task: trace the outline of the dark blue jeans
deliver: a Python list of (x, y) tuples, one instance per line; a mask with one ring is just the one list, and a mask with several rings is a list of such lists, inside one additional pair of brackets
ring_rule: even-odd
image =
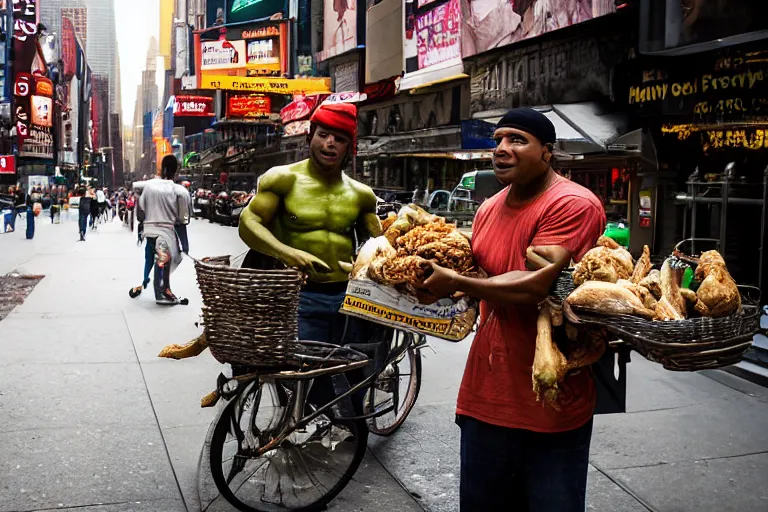
[[(377, 325), (339, 312), (345, 296), (345, 291), (331, 294), (306, 291), (302, 291), (300, 295), (298, 313), (299, 340), (317, 341), (340, 345), (351, 343), (366, 343), (372, 340)], [(361, 382), (367, 375), (366, 370), (356, 370), (341, 374), (316, 378), (310, 394), (310, 400), (319, 405), (325, 404), (349, 388), (347, 386)], [(347, 417), (362, 413), (362, 406), (366, 390), (362, 389), (355, 393), (353, 401), (341, 400), (341, 416)]]
[(150, 237), (146, 239), (145, 252), (145, 261), (143, 279), (142, 283), (149, 282), (150, 273), (154, 265), (155, 257), (155, 248), (156, 238)]
[(578, 429), (560, 433), (540, 433), (491, 425), (467, 416), (458, 416), (456, 420), (461, 429), (460, 455), (461, 459), (460, 494), (460, 512), (508, 512), (584, 512), (586, 492), (589, 451), (593, 420)]
[(79, 213), (79, 233), (82, 239), (83, 238), (84, 238), (86, 234), (88, 225), (88, 214)]
[(35, 232), (35, 216), (32, 207), (27, 207), (27, 222), (26, 235), (26, 239), (33, 239)]
[(175, 224), (175, 230), (180, 243), (181, 250), (186, 254), (190, 253), (189, 252), (189, 246), (187, 230), (187, 224)]

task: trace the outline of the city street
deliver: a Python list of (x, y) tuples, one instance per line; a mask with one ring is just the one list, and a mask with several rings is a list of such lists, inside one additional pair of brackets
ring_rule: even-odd
[[(161, 348), (169, 343), (184, 343), (196, 337), (201, 302), (191, 261), (187, 258), (173, 275), (173, 292), (190, 300), (189, 306), (163, 307), (155, 305), (150, 289), (132, 301), (127, 290), (140, 283), (144, 250), (136, 246), (136, 237), (117, 222), (102, 226), (78, 243), (76, 218), (55, 226), (41, 214), (34, 240), (24, 240), (24, 230), (0, 236), (0, 276), (12, 272), (46, 275), (24, 302), (0, 323), (0, 512), (72, 509), (105, 512), (146, 511), (158, 512), (234, 510), (218, 498), (205, 470), (198, 472), (199, 461), (216, 409), (200, 409), (199, 399), (214, 389), (221, 367), (207, 351), (194, 359), (176, 361), (156, 358)], [(618, 512), (666, 511), (768, 511), (768, 390), (719, 371), (676, 374), (633, 354), (628, 370), (628, 413), (596, 417), (592, 443), (587, 510)], [(390, 438), (370, 437), (368, 454), (352, 482), (328, 508), (332, 511), (458, 511), (459, 429), (454, 423), (454, 402), (471, 340), (455, 343), (435, 339), (424, 352), (424, 379), (417, 405), (401, 430)], [(198, 257), (241, 253), (244, 249), (235, 229), (197, 220), (189, 226), (191, 254)]]

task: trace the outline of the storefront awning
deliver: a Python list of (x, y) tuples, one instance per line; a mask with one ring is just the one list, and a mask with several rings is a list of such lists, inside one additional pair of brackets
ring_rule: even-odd
[[(655, 163), (656, 157), (651, 138), (643, 134), (641, 130), (627, 131), (628, 122), (625, 114), (608, 112), (595, 102), (578, 103), (533, 107), (545, 115), (554, 124), (557, 136), (556, 154), (561, 157), (612, 153), (640, 157)], [(504, 115), (505, 111), (489, 111), (477, 113), (473, 117), (495, 124)]]
[(427, 87), (454, 80), (469, 77), (464, 72), (463, 64), (460, 58), (454, 59), (414, 72), (405, 74), (400, 81), (400, 91), (411, 90)]

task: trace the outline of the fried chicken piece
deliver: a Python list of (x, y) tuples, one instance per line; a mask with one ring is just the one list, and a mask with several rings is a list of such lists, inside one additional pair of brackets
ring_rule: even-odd
[(390, 285), (405, 284), (409, 284), (419, 286), (423, 284), (427, 277), (427, 271), (431, 269), (429, 261), (418, 256), (405, 256), (385, 260), (381, 268), (385, 282)]
[(387, 213), (387, 217), (382, 221), (382, 232), (386, 232), (391, 225), (393, 224), (396, 219), (397, 221), (397, 213), (391, 211)]
[(614, 283), (595, 281), (587, 281), (572, 292), (566, 299), (570, 305), (585, 308), (606, 315), (619, 315), (623, 314), (636, 315), (651, 319), (655, 316), (654, 311), (646, 308), (642, 302), (634, 293), (623, 286)]
[(609, 237), (603, 235), (598, 238), (596, 245), (606, 247), (610, 249), (617, 249), (621, 247), (616, 241)]
[(638, 259), (631, 277), (630, 280), (632, 283), (639, 284), (649, 273), (652, 267), (650, 259), (650, 251), (648, 246), (644, 245), (641, 257)]
[(662, 296), (660, 278), (660, 273), (658, 269), (653, 269), (646, 277), (641, 280), (639, 284), (649, 290), (655, 299), (659, 300)]
[(648, 289), (642, 285), (636, 284), (628, 280), (621, 279), (616, 283), (626, 288), (639, 298), (645, 307), (654, 311), (657, 304), (657, 301)]
[(634, 266), (631, 257), (628, 252), (621, 248), (617, 249), (610, 249), (604, 246), (599, 246), (592, 249), (585, 254), (581, 261), (577, 264), (573, 273), (573, 280), (575, 285), (579, 286), (588, 281), (600, 281), (614, 283), (620, 279), (629, 279), (634, 270)]
[(415, 227), (399, 238), (394, 246), (397, 249), (404, 249), (407, 254), (411, 254), (420, 246), (424, 244), (446, 240), (449, 238), (458, 238), (462, 239), (466, 242), (465, 247), (469, 248), (469, 243), (464, 236), (459, 233), (455, 225), (445, 223), (444, 219), (440, 219), (440, 221), (432, 222), (425, 225)]
[(695, 305), (696, 311), (703, 316), (714, 317), (726, 316), (738, 312), (741, 306), (741, 297), (735, 281), (727, 270), (724, 259), (717, 251), (707, 251), (702, 254), (695, 272), (696, 279), (701, 282), (697, 292), (697, 301)]
[(674, 266), (669, 258), (663, 264), (660, 274), (660, 283), (662, 295), (656, 306), (656, 319), (664, 321), (677, 320), (681, 320), (686, 318), (687, 312), (685, 302), (680, 290), (680, 283), (682, 275), (682, 271)]

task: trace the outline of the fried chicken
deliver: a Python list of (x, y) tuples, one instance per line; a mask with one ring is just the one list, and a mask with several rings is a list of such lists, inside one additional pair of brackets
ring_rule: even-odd
[(612, 283), (616, 283), (619, 279), (629, 279), (634, 270), (634, 267), (631, 256), (627, 251), (622, 248), (613, 249), (603, 246), (598, 246), (588, 251), (576, 266), (573, 275), (574, 285), (579, 286), (588, 281), (600, 281)]
[(632, 283), (639, 284), (649, 273), (652, 267), (650, 259), (650, 250), (648, 246), (644, 245), (641, 257), (638, 259), (631, 277), (630, 280)]
[(660, 283), (662, 295), (656, 306), (656, 319), (664, 321), (685, 319), (687, 314), (685, 300), (680, 290), (680, 283), (682, 272), (680, 269), (674, 267), (671, 260), (667, 259), (663, 265), (660, 274)]
[(737, 312), (741, 306), (741, 297), (735, 281), (727, 270), (724, 259), (717, 251), (707, 251), (702, 254), (695, 272), (695, 276), (701, 283), (697, 291), (697, 301), (695, 305), (696, 311), (703, 316), (716, 317), (726, 316)]

